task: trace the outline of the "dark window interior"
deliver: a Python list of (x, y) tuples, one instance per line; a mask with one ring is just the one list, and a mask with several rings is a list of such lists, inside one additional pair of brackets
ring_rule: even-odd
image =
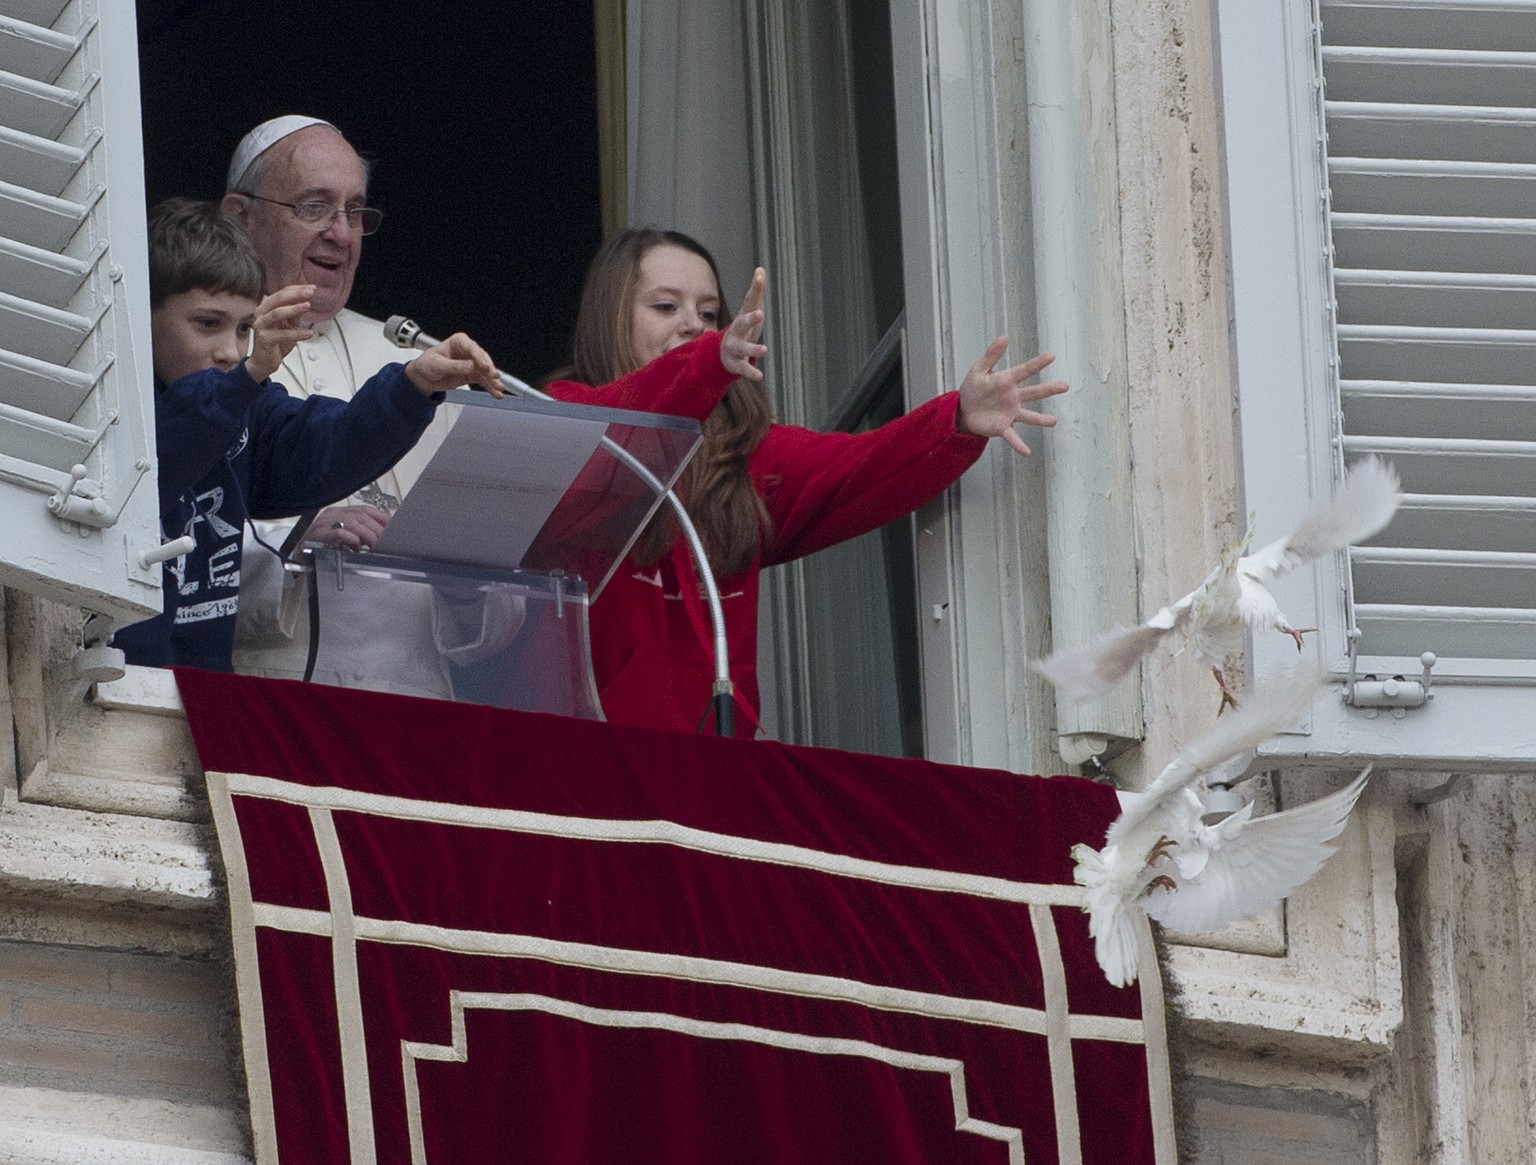
[(310, 0), (138, 0), (147, 194), (151, 204), (171, 195), (218, 197), (230, 153), (244, 131), (273, 115), (305, 113), (331, 120), (374, 165), (369, 201), (387, 212), (382, 232), (367, 239), (350, 307), (373, 317), (409, 314), (436, 336), (463, 329), (482, 341), (505, 369), (532, 381), (565, 361), (584, 269), (601, 239), (592, 6), (570, 0), (493, 0), (489, 2), (397, 0), (320, 4)]

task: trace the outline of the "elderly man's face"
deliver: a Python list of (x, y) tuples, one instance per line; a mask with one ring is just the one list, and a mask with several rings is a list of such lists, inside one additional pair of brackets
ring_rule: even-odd
[[(245, 200), (245, 220), (265, 268), (267, 293), (295, 284), (313, 284), (311, 322), (329, 320), (347, 304), (360, 255), (362, 235), (345, 215), (338, 215), (321, 231), (300, 221), (288, 207), (255, 200)], [(366, 173), (361, 159), (337, 132), (317, 125), (299, 131), (271, 148), (284, 153), (273, 158), (253, 193), (290, 204), (318, 200), (349, 208), (365, 206)]]

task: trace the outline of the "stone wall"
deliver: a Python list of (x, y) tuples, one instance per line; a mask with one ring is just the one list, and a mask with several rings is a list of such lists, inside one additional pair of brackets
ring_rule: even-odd
[[(1180, 1021), (1178, 1051), (1184, 1072), (1182, 1116), (1191, 1160), (1199, 1165), (1382, 1165), (1528, 1162), (1536, 1137), (1536, 961), (1527, 955), (1536, 910), (1536, 774), (1501, 776), (1377, 771), (1333, 862), (1283, 908), (1217, 936), (1173, 937), (1170, 990)], [(1225, 247), (1211, 6), (1203, 0), (1112, 0), (1136, 515), (1141, 544), (1141, 599), (1148, 610), (1187, 590), (1237, 528)], [(1147, 741), (1114, 765), (1131, 782), (1212, 713), (1208, 678), (1186, 660), (1158, 659), (1147, 668)], [(1294, 771), (1262, 778), (1285, 802), (1337, 788), (1348, 774)]]
[[(1536, 907), (1536, 776), (1377, 773), (1333, 863), (1283, 908), (1217, 936), (1173, 936), (1170, 973), (1189, 1160), (1200, 1165), (1402, 1165), (1528, 1162), (1536, 1136), (1536, 959), (1528, 955)], [(136, 679), (87, 704), (71, 663), (78, 634), (78, 614), (6, 590), (0, 636), (0, 723), (15, 743), (0, 749), (0, 1160), (11, 1162), (157, 1162), (198, 1165), (242, 1161), (249, 1153), (217, 865), (195, 758), (166, 676)], [(1235, 488), (1224, 235), (1210, 7), (1206, 0), (1111, 0), (1134, 490), (1143, 604), (1156, 605), (1194, 585), (1190, 564), (1208, 563), (1241, 524)], [(1157, 659), (1147, 671), (1147, 742), (1115, 763), (1133, 781), (1215, 710), (1208, 679), (1185, 660)], [(1263, 793), (1283, 804), (1339, 786), (1349, 773), (1296, 771), (1263, 779)]]
[(249, 1143), (226, 923), (218, 906), (217, 875), (198, 766), (166, 672), (89, 704), (74, 677), (72, 659), (79, 632), (76, 613), (5, 590), (0, 676), (0, 720), (15, 744), (0, 751), (0, 1160), (17, 1165), (90, 1162), (225, 1165), (249, 1159)]

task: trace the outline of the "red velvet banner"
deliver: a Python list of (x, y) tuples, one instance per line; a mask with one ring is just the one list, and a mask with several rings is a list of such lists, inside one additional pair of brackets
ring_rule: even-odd
[(1112, 790), (1084, 782), (646, 730), (312, 685), (183, 671), (181, 692), (208, 782), (227, 870), (257, 1161), (435, 1163), (503, 1160), (551, 1165), (831, 1165), (1172, 1163), (1167, 1064), (1157, 975), (1128, 990), (1110, 988), (1095, 963), (1068, 851), (1075, 841), (1099, 842), (1117, 807)]

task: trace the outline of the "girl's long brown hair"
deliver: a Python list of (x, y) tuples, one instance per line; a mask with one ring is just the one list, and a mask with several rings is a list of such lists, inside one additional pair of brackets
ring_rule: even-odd
[[(747, 460), (768, 432), (773, 419), (765, 391), (753, 382), (738, 379), (703, 423), (703, 442), (683, 477), (680, 491), (717, 577), (728, 578), (749, 567), (771, 530), (769, 514), (751, 482)], [(713, 275), (720, 304), (718, 327), (727, 327), (734, 315), (725, 301), (715, 260), (701, 243), (679, 232), (646, 228), (621, 230), (609, 238), (593, 259), (586, 279), (575, 329), (571, 378), (592, 385), (606, 384), (636, 369), (632, 331), (635, 292), (644, 255), (657, 246), (675, 246), (705, 259)], [(643, 566), (661, 559), (678, 535), (677, 522), (669, 507), (661, 508), (638, 540), (632, 555)]]

